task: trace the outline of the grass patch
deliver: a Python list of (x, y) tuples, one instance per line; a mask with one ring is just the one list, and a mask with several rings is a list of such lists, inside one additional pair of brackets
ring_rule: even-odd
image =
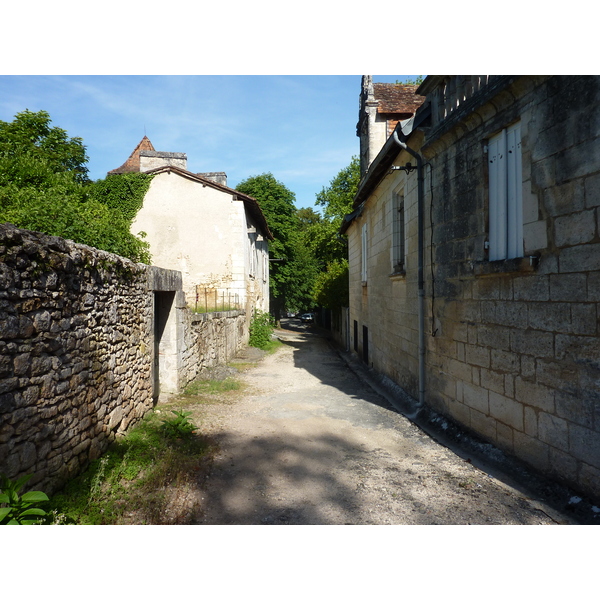
[(94, 461), (83, 474), (70, 481), (62, 491), (54, 495), (50, 501), (50, 510), (55, 509), (77, 524), (124, 524), (131, 523), (158, 524), (170, 522), (167, 515), (170, 493), (173, 489), (197, 481), (200, 471), (209, 467), (215, 449), (206, 438), (199, 435), (191, 435), (178, 438), (164, 434), (164, 412), (154, 411), (148, 415), (124, 437), (115, 442), (102, 457)]
[(183, 393), (184, 396), (196, 396), (206, 394), (218, 394), (241, 389), (241, 384), (233, 378), (227, 378), (223, 380), (210, 380), (196, 381), (187, 386), (187, 387)]

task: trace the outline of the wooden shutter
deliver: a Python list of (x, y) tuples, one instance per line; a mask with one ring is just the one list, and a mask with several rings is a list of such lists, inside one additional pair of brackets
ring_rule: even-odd
[(490, 139), (488, 146), (489, 180), (489, 260), (499, 260), (523, 256), (523, 219), (522, 196), (522, 168), (520, 123), (517, 123)]
[(523, 256), (523, 219), (522, 196), (522, 170), (521, 147), (520, 124), (518, 123), (507, 129), (506, 155), (507, 159), (507, 253), (506, 258), (514, 258)]
[(506, 172), (506, 129), (490, 139), (488, 147), (489, 179), (489, 260), (500, 260), (506, 258), (507, 225), (506, 186), (507, 177)]

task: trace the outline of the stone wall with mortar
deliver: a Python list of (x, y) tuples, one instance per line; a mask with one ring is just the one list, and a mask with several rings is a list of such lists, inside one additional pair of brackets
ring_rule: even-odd
[[(425, 158), (425, 267), (426, 401), (429, 406), (542, 472), (586, 494), (600, 498), (600, 82), (598, 76), (512, 76), (501, 89), (483, 90), (478, 105), (474, 97), (436, 126), (411, 135), (410, 145)], [(385, 175), (348, 231), (350, 267), (350, 316), (358, 335), (351, 346), (362, 354), (362, 325), (368, 328), (369, 366), (393, 380), (416, 398), (418, 390), (416, 247), (416, 172), (393, 171)], [(489, 187), (486, 147), (491, 136), (518, 121), (521, 127), (523, 222), (523, 258), (492, 262), (487, 257)], [(395, 189), (402, 189), (405, 199), (406, 275), (391, 274), (392, 198)], [(368, 283), (360, 282), (361, 226), (368, 226)], [(393, 164), (399, 166), (415, 159), (401, 151)]]
[[(525, 77), (517, 79), (463, 120), (461, 126), (430, 142), (423, 152), (432, 165), (434, 272), (436, 291), (432, 313), (439, 333), (428, 344), (429, 395), (433, 404), (501, 448), (582, 491), (600, 497), (600, 235), (600, 77)], [(484, 142), (499, 130), (517, 121), (521, 123), (524, 260), (487, 261), (485, 242), (487, 238), (487, 165)]]
[(0, 471), (12, 479), (31, 472), (35, 475), (29, 483), (50, 492), (101, 454), (116, 436), (123, 433), (152, 407), (152, 296), (148, 293), (147, 268), (117, 256), (55, 237), (18, 229), (6, 224), (0, 224)]

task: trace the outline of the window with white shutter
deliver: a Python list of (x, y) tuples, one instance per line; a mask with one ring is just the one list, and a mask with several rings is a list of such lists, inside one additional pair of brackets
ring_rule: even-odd
[(523, 219), (522, 196), (522, 168), (520, 122), (500, 132), (489, 140), (488, 147), (489, 179), (489, 260), (497, 260), (515, 258), (523, 256)]

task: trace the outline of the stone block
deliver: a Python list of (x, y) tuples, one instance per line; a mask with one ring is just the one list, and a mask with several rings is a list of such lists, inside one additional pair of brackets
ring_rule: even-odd
[(533, 222), (525, 223), (523, 226), (523, 233), (524, 251), (527, 256), (548, 247), (548, 228), (546, 220), (540, 220)]
[(595, 304), (571, 304), (571, 325), (570, 332), (575, 334), (588, 335), (596, 335), (598, 330), (598, 321), (596, 308)]
[(507, 425), (522, 432), (524, 427), (523, 406), (519, 402), (494, 392), (489, 392), (489, 404), (490, 416)]
[(514, 451), (517, 456), (535, 468), (545, 473), (549, 472), (550, 468), (549, 449), (548, 445), (535, 438), (529, 436), (519, 431), (514, 431)]
[(600, 174), (595, 174), (586, 178), (584, 183), (585, 201), (585, 207), (590, 208), (600, 206)]
[(502, 326), (488, 325), (479, 325), (477, 329), (477, 345), (489, 347), (493, 349), (509, 351), (510, 347), (510, 330)]
[(546, 386), (569, 393), (577, 393), (579, 385), (579, 370), (570, 362), (541, 359), (536, 359), (536, 381)]
[(538, 438), (538, 411), (528, 406), (524, 406), (524, 433), (534, 438)]
[(592, 429), (594, 422), (594, 408), (596, 403), (593, 400), (581, 398), (578, 393), (569, 393), (562, 390), (555, 391), (555, 409), (556, 415), (564, 419), (585, 427)]
[(581, 364), (594, 369), (600, 369), (600, 338), (587, 336), (573, 335), (557, 334), (555, 341), (555, 357), (559, 360), (563, 360), (567, 359), (576, 364)]
[(532, 161), (531, 172), (532, 192), (536, 193), (539, 190), (545, 190), (554, 186), (556, 182), (555, 163), (555, 159), (552, 157), (537, 161)]
[(520, 368), (520, 360), (518, 355), (513, 352), (508, 352), (506, 351), (491, 349), (491, 368), (496, 371), (512, 373), (519, 372)]
[(518, 301), (547, 301), (549, 298), (549, 276), (543, 276), (532, 275), (528, 276), (524, 276), (514, 279), (513, 286), (514, 299)]
[(596, 217), (594, 209), (580, 212), (558, 217), (554, 221), (554, 239), (556, 246), (561, 247), (588, 243), (592, 241), (596, 235)]
[(476, 410), (471, 410), (470, 428), (485, 439), (493, 443), (496, 443), (497, 433), (497, 427), (498, 423), (497, 420)]
[(562, 249), (559, 256), (559, 268), (561, 273), (592, 271), (600, 271), (600, 244), (594, 243), (579, 246), (575, 246)]
[(490, 350), (484, 347), (467, 344), (466, 347), (466, 360), (469, 364), (487, 368), (490, 366)]
[(572, 457), (569, 453), (550, 446), (548, 452), (550, 473), (563, 482), (576, 482), (578, 477), (579, 465), (578, 461)]
[(463, 401), (465, 405), (478, 411), (485, 414), (489, 414), (488, 390), (483, 388), (482, 387), (467, 383), (463, 383)]
[(550, 300), (554, 301), (571, 302), (587, 301), (587, 275), (584, 273), (573, 273), (571, 274), (553, 274), (549, 276), (550, 290)]
[(571, 314), (571, 308), (569, 304), (556, 302), (533, 302), (529, 303), (528, 322), (530, 328), (537, 330), (551, 332), (569, 333), (572, 331)]
[(513, 330), (510, 337), (511, 341), (511, 351), (521, 355), (529, 355), (537, 357), (541, 357), (550, 358), (554, 357), (554, 335), (549, 332), (530, 330)]
[(480, 371), (480, 381), (481, 387), (487, 390), (497, 392), (495, 393), (504, 394), (505, 385), (504, 384), (504, 374), (488, 369), (483, 369), (483, 367)]
[(573, 180), (565, 183), (554, 185), (545, 189), (543, 193), (543, 204), (549, 217), (557, 217), (563, 215), (567, 215), (584, 210), (585, 206), (584, 191), (584, 184), (583, 180)]
[(567, 421), (553, 415), (544, 412), (540, 412), (538, 420), (538, 436), (541, 441), (555, 448), (565, 451), (569, 451), (569, 434)]
[(569, 426), (569, 450), (572, 456), (583, 462), (596, 468), (600, 468), (600, 432), (571, 423)]
[(558, 153), (556, 157), (556, 178), (558, 184), (565, 181), (569, 181), (596, 173), (600, 162), (600, 146), (595, 139), (591, 139), (566, 149)]
[(555, 400), (554, 402), (555, 393), (553, 389), (540, 384), (524, 380), (520, 377), (515, 378), (515, 392), (516, 400), (523, 405), (529, 406), (546, 412), (551, 414), (555, 414)]
[(514, 430), (510, 427), (498, 421), (497, 425), (497, 429), (496, 444), (500, 449), (508, 452), (512, 454), (514, 450)]

